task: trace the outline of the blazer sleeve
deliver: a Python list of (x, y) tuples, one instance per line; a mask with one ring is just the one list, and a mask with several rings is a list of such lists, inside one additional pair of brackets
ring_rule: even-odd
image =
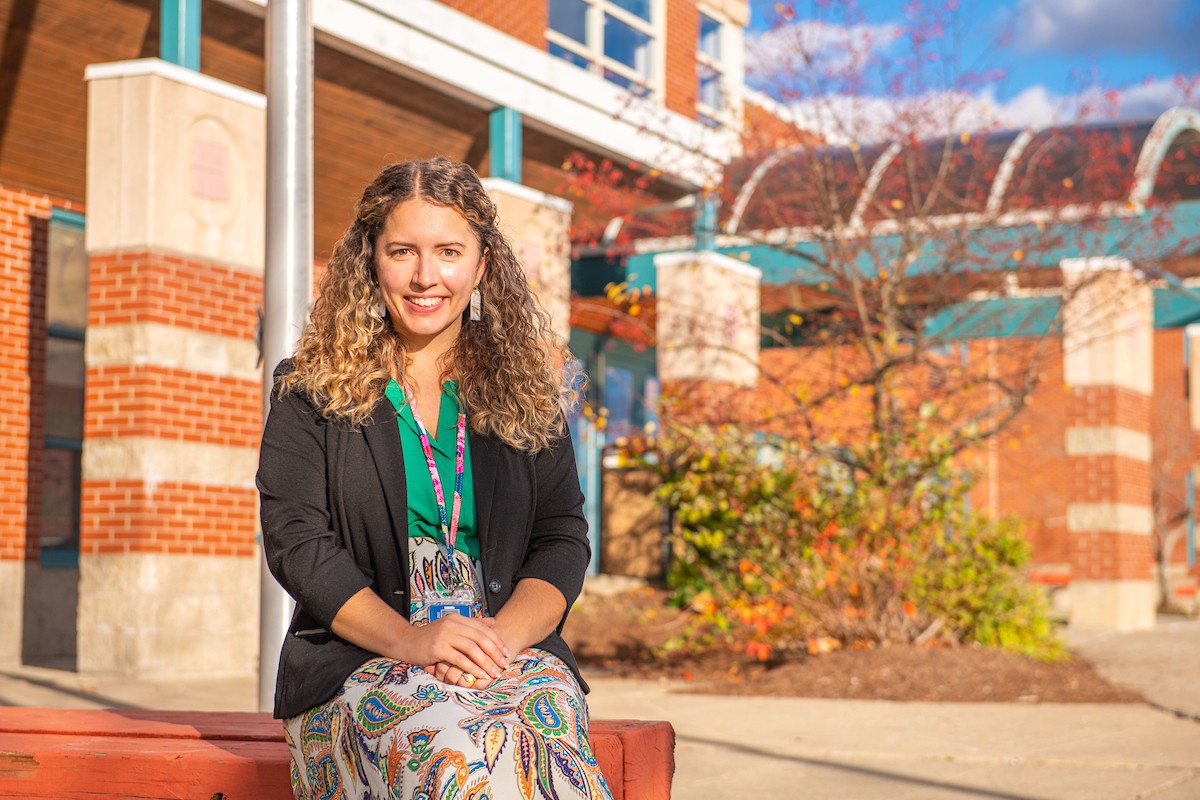
[(535, 577), (553, 584), (564, 596), (569, 611), (582, 589), (591, 551), (587, 536), (588, 526), (583, 513), (584, 496), (581, 490), (569, 428), (564, 435), (534, 457), (535, 504), (533, 524), (527, 551), (515, 578)]
[(260, 493), (260, 511), (265, 555), (272, 574), (306, 612), (328, 629), (344, 602), (372, 583), (331, 528), (326, 475), (326, 424), (320, 413), (295, 391), (283, 396), (273, 393), (270, 410), (263, 435), (256, 483)]

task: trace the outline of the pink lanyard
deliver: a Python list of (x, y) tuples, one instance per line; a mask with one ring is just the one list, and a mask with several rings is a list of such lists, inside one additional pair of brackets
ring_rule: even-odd
[(463, 477), (465, 469), (466, 416), (460, 402), (457, 425), (456, 465), (452, 515), (448, 521), (446, 504), (442, 482), (433, 455), (429, 437), (420, 415), (414, 394), (405, 381), (404, 389), (409, 401), (410, 408), (418, 429), (419, 437), (433, 485), (448, 562), (453, 565), (453, 552), (455, 545), (461, 506)]

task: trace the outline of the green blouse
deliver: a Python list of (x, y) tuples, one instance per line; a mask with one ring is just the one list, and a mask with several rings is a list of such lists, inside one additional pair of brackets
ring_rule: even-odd
[[(407, 487), (408, 523), (409, 537), (429, 537), (443, 542), (436, 498), (416, 423), (402, 388), (392, 379), (384, 392), (397, 411)], [(430, 437), (430, 444), (443, 486), (448, 514), (452, 514), (454, 485), (458, 408), (456, 396), (457, 384), (453, 380), (444, 383), (436, 438)], [(466, 442), (461, 508), (455, 548), (476, 559), (480, 556), (477, 528), (469, 433)]]

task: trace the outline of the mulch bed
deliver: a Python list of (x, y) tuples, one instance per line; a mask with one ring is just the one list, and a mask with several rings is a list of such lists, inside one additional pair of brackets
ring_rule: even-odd
[(700, 658), (655, 657), (652, 650), (682, 630), (687, 616), (665, 604), (666, 592), (645, 589), (610, 598), (586, 597), (571, 613), (564, 633), (586, 677), (606, 677), (677, 680), (695, 684), (679, 690), (710, 694), (755, 695), (905, 701), (996, 702), (1140, 702), (1144, 699), (1135, 691), (1108, 683), (1085, 661), (1075, 656), (1052, 663), (978, 646), (934, 647), (908, 645), (836, 650), (826, 654), (762, 663), (738, 653), (722, 652)]

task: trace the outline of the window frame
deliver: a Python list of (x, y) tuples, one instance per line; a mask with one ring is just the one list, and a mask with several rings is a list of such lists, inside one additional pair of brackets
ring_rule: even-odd
[[(641, 88), (641, 91), (631, 90), (662, 105), (664, 94), (665, 51), (665, 0), (649, 0), (650, 20), (646, 20), (621, 7), (611, 0), (581, 0), (587, 4), (586, 33), (587, 44), (583, 44), (547, 26), (545, 30), (545, 41), (587, 60), (588, 67), (572, 64), (621, 88), (625, 88), (603, 76), (607, 70)], [(604, 19), (607, 15), (650, 37), (648, 75), (643, 75), (619, 61), (604, 54)]]
[[(82, 475), (75, 474), (73, 484), (76, 493), (74, 509), (76, 515), (73, 547), (67, 548), (59, 546), (45, 548), (39, 540), (39, 563), (44, 568), (77, 568), (79, 558), (81, 521), (78, 517), (81, 503)], [(82, 213), (54, 207), (47, 222), (48, 226), (58, 225), (81, 234), (86, 232), (86, 217)], [(47, 323), (45, 330), (46, 345), (53, 339), (81, 343), (85, 342), (86, 329)], [(53, 449), (81, 453), (83, 449), (82, 431), (79, 439), (59, 437), (43, 434), (42, 451)], [(27, 513), (36, 513), (41, 517), (43, 509), (28, 509)], [(83, 391), (86, 399), (86, 365)], [(85, 305), (87, 296), (85, 290), (84, 297)]]
[[(727, 15), (707, 4), (701, 2), (696, 5), (698, 14), (695, 43), (696, 79), (696, 101), (695, 106), (698, 119), (708, 118), (718, 123), (718, 127), (732, 127), (735, 120), (735, 104), (730, 75), (734, 68), (731, 50), (731, 31), (736, 30), (739, 34), (741, 29), (734, 25)], [(700, 72), (701, 68), (708, 68), (717, 73), (723, 105), (718, 109), (700, 100)], [(715, 58), (702, 51), (700, 45), (701, 16), (707, 17), (718, 24), (718, 47), (719, 57)]]

